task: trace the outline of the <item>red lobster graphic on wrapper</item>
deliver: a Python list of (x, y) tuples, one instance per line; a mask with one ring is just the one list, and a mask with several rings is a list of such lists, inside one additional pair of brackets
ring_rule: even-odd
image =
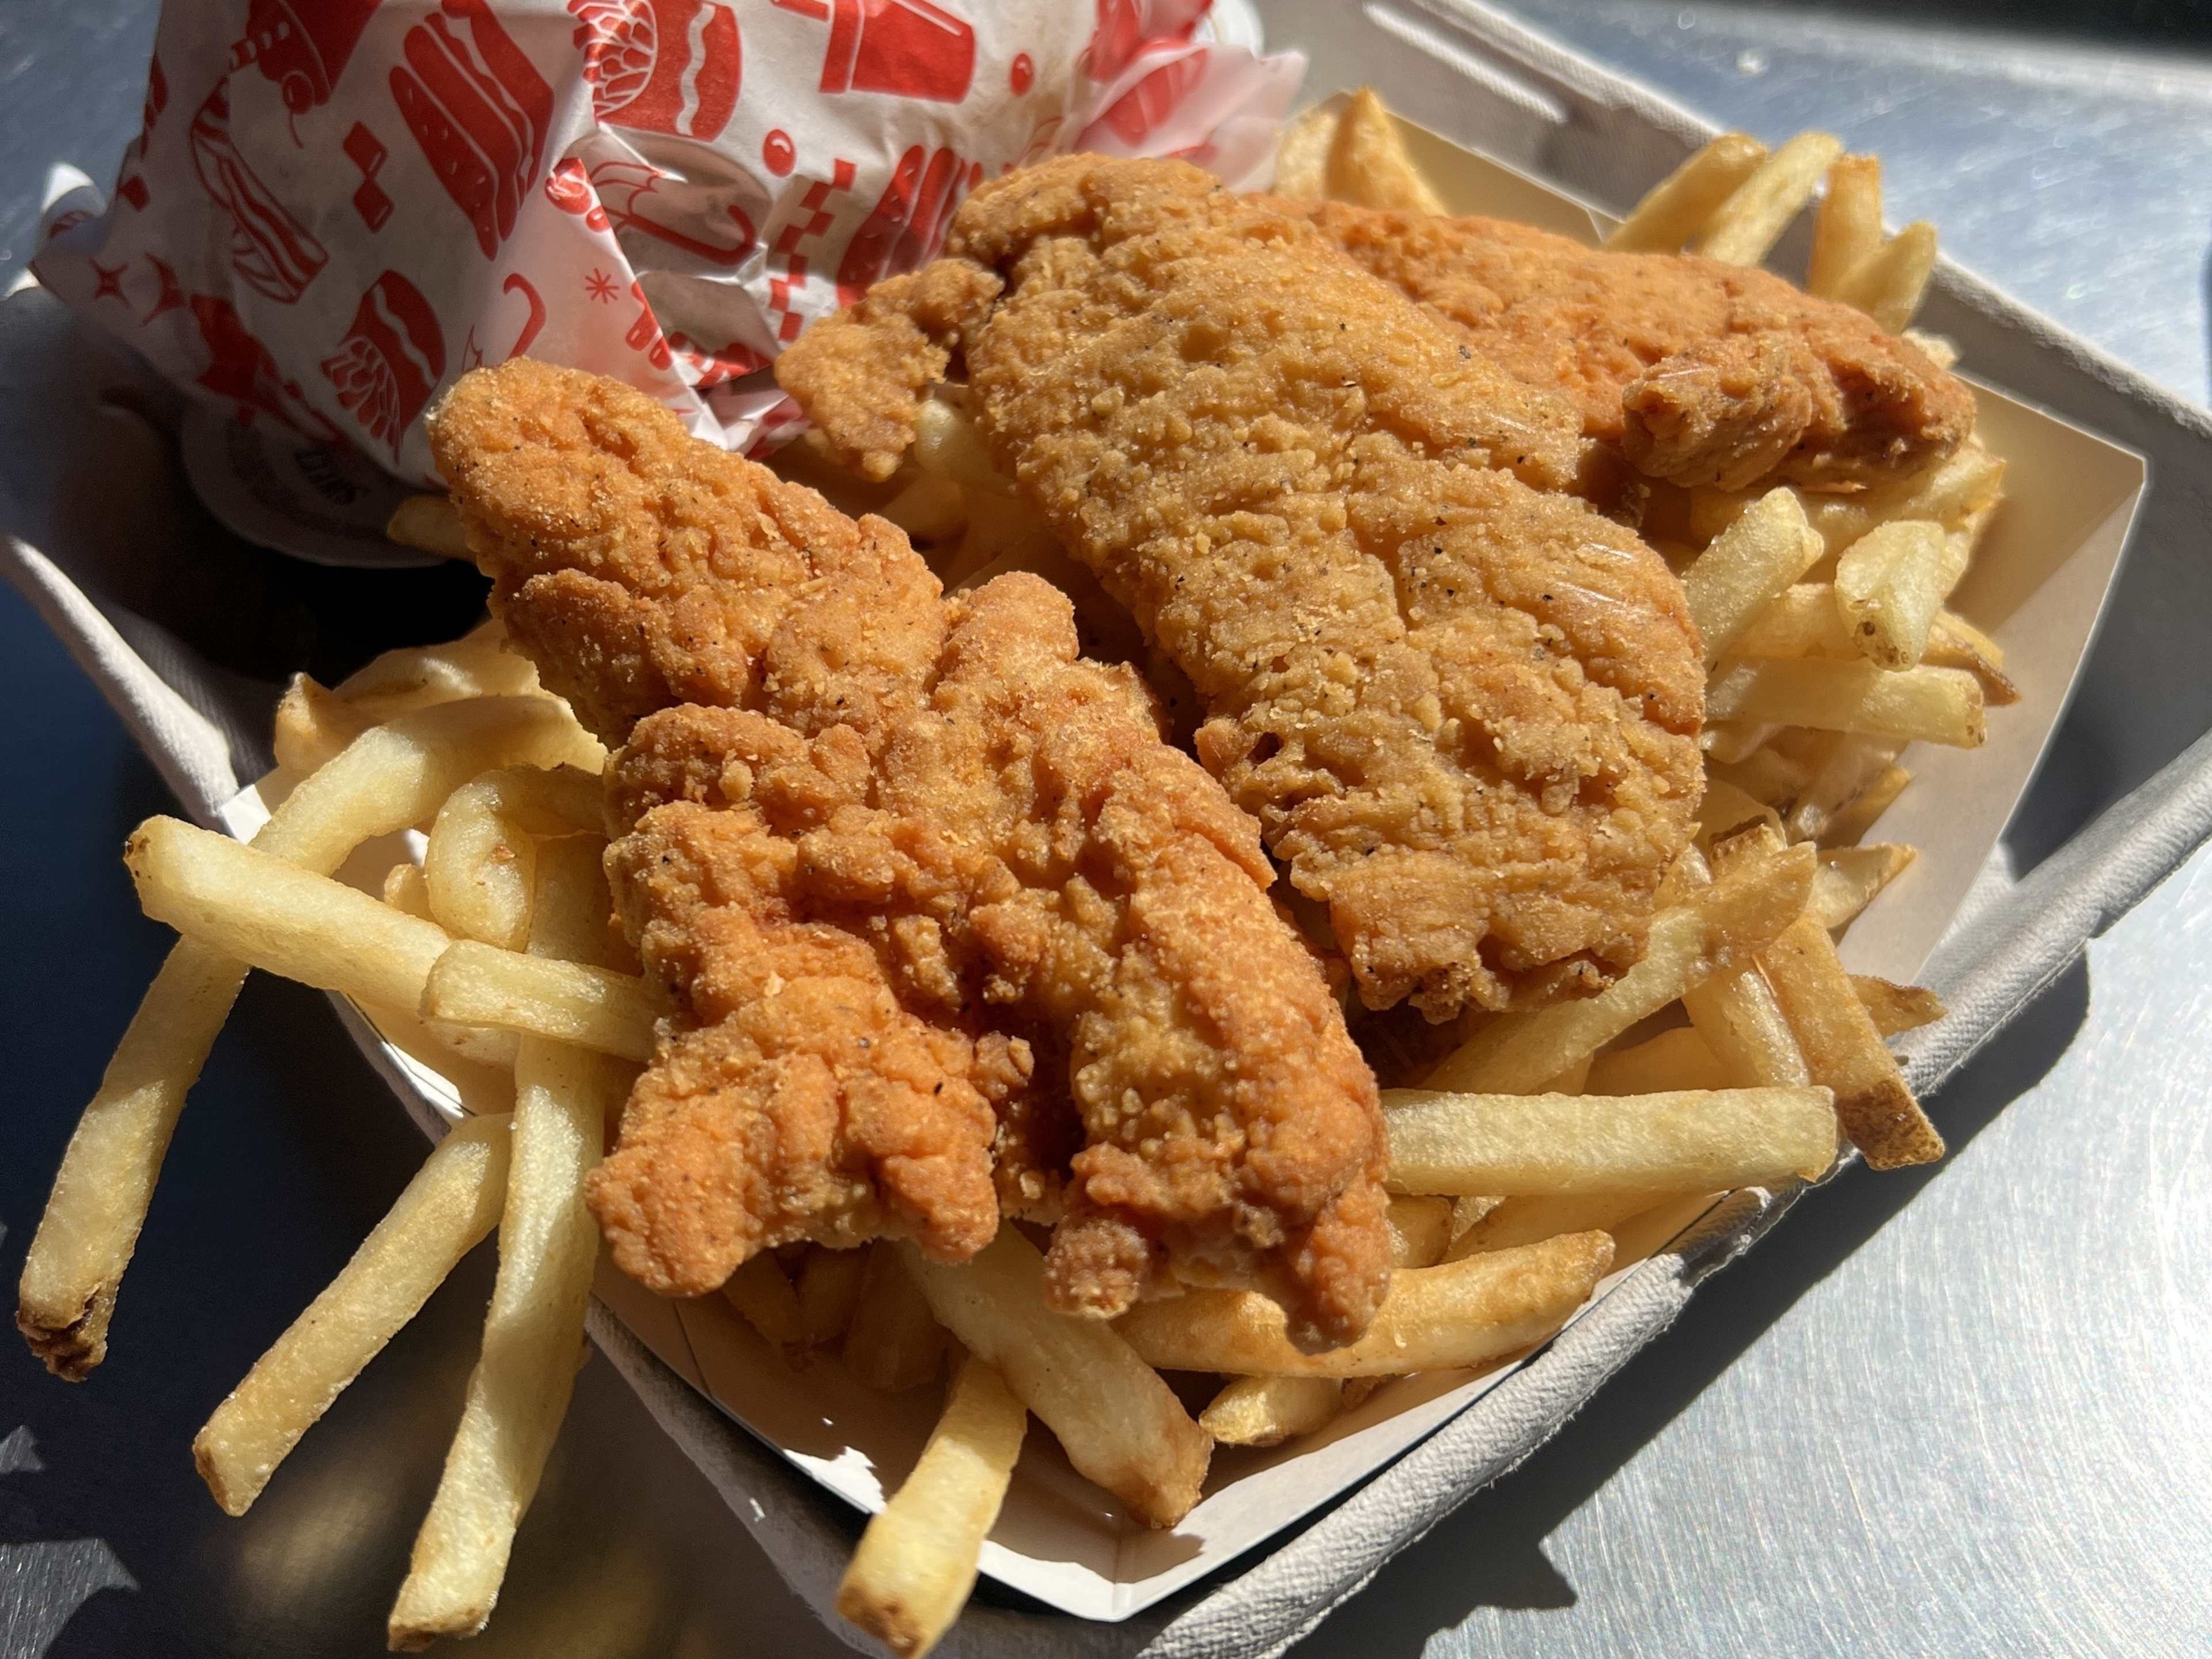
[[(482, 253), (489, 259), (514, 228), (521, 204), (535, 183), (555, 108), (551, 89), (494, 15), (486, 0), (442, 0), (441, 11), (408, 28), (402, 45), (406, 65), (392, 68), (388, 77), (394, 101), (442, 187), (471, 222)], [(465, 33), (451, 27), (449, 17), (463, 21)]]
[(220, 80), (195, 114), (187, 136), (196, 172), (210, 196), (232, 221), (231, 264), (241, 281), (277, 303), (294, 304), (329, 259), (324, 246), (282, 205), (248, 167), (231, 140), (227, 80)]
[(432, 307), (412, 283), (396, 270), (382, 272), (362, 295), (351, 324), (337, 352), (319, 363), (320, 370), (336, 389), (338, 400), (372, 438), (386, 447), (396, 464), (402, 437), (423, 410), (444, 374), (446, 360), (442, 329)]
[(717, 137), (738, 101), (743, 63), (738, 16), (729, 6), (709, 0), (568, 0), (568, 11), (578, 20), (574, 39), (583, 55), (585, 77), (592, 87), (595, 117), (603, 125), (655, 131), (704, 142)]
[(837, 272), (839, 303), (847, 307), (856, 302), (869, 286), (883, 276), (916, 269), (940, 248), (952, 212), (981, 176), (950, 149), (939, 149), (933, 155), (918, 144), (904, 152), (880, 198), (852, 239)]
[(771, 0), (776, 7), (830, 25), (818, 89), (830, 94), (854, 91), (887, 93), (921, 100), (956, 103), (964, 100), (972, 81), (975, 58), (975, 33), (971, 24), (925, 0)]

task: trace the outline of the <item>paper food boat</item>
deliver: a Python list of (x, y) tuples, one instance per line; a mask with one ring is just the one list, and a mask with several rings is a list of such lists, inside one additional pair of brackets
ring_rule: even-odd
[[(1916, 744), (1905, 759), (1916, 778), (1870, 838), (1912, 843), (1920, 857), (1846, 935), (1841, 954), (1852, 970), (1909, 981), (1968, 900), (2063, 712), (2097, 625), (2146, 477), (2142, 458), (1977, 381), (1980, 429), (1990, 450), (2008, 460), (2005, 500), (1952, 605), (2002, 645), (2021, 700), (1990, 714), (1988, 743), (1971, 752)], [(1319, 1433), (1270, 1450), (1218, 1448), (1202, 1502), (1171, 1532), (1146, 1528), (1071, 1468), (1048, 1433), (1033, 1433), (980, 1565), (985, 1575), (1063, 1612), (1096, 1620), (1121, 1620), (1237, 1559), (1371, 1475), (1513, 1373), (1515, 1364), (1395, 1380)], [(717, 1296), (683, 1303), (659, 1299), (603, 1265), (598, 1295), (657, 1356), (768, 1446), (831, 1492), (872, 1513), (902, 1481), (921, 1450), (940, 1404), (933, 1388), (888, 1398), (856, 1384), (830, 1355), (795, 1373)], [(1403, 122), (1412, 149), (1454, 210), (1512, 217), (1593, 241), (1607, 222), (1564, 193)], [(467, 1110), (463, 1091), (405, 1044), (378, 1034), (356, 1009), (341, 1007), (350, 1030), (428, 1131)], [(392, 860), (419, 855), (419, 839), (397, 836), (364, 849), (343, 873), (374, 892)], [(267, 814), (251, 788), (224, 808), (226, 827), (248, 836)], [(1692, 1199), (1674, 1219), (1687, 1228), (1711, 1206)], [(1604, 1299), (1633, 1266), (1601, 1282), (1583, 1313)]]

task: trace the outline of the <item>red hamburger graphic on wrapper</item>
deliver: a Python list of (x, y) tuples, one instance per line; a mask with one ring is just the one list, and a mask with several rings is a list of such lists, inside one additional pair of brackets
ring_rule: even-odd
[(436, 314), (415, 285), (399, 272), (386, 270), (364, 291), (340, 349), (320, 362), (320, 370), (336, 388), (338, 403), (355, 416), (363, 431), (397, 460), (403, 434), (422, 413), (444, 375), (446, 361), (443, 336)]
[(737, 106), (741, 88), (742, 50), (738, 16), (732, 7), (709, 0), (568, 0), (568, 10), (578, 20), (574, 39), (583, 55), (583, 75), (591, 86), (596, 118), (605, 125), (653, 131), (706, 143), (719, 136)]
[(520, 207), (536, 182), (553, 114), (552, 90), (501, 24), (486, 0), (442, 0), (441, 10), (405, 31), (403, 64), (389, 71), (392, 97), (445, 191), (468, 218), (482, 254), (491, 258), (515, 227)]

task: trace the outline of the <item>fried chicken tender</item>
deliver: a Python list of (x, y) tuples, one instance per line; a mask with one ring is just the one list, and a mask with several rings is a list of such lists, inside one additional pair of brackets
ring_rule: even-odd
[[(998, 465), (1195, 688), (1206, 712), (1196, 753), (1261, 824), (1299, 891), (1325, 905), (1364, 1001), (1378, 1009), (1409, 999), (1432, 1019), (1593, 988), (1639, 958), (1657, 882), (1691, 836), (1700, 789), (1701, 652), (1677, 581), (1636, 536), (1567, 493), (1581, 465), (1575, 423), (1472, 350), (1463, 332), (1345, 258), (1288, 204), (1233, 194), (1185, 164), (1072, 156), (1023, 170), (978, 190), (955, 216), (945, 264), (980, 273), (956, 283), (936, 266), (878, 285), (859, 307), (816, 324), (778, 361), (779, 379), (854, 463), (878, 473), (896, 464), (928, 373), (885, 380), (890, 365), (927, 369), (921, 338), (965, 371), (978, 428)], [(922, 290), (978, 296), (957, 319), (915, 301)]]
[(751, 464), (694, 440), (641, 393), (568, 371), (520, 362), (465, 378), (433, 422), (434, 450), (515, 636), (622, 750), (610, 767), (610, 874), (626, 934), (681, 1009), (625, 1113), (619, 1146), (594, 1175), (591, 1200), (625, 1271), (674, 1294), (710, 1289), (753, 1251), (800, 1237), (840, 1245), (890, 1232), (957, 1261), (992, 1237), (1006, 1172), (1063, 1182), (1046, 1287), (1063, 1310), (1109, 1318), (1174, 1279), (1253, 1285), (1275, 1294), (1309, 1345), (1342, 1343), (1364, 1330), (1388, 1281), (1384, 1139), (1375, 1085), (1316, 962), (1267, 896), (1273, 876), (1254, 824), (1194, 763), (1166, 745), (1136, 673), (1080, 660), (1069, 601), (1040, 578), (1009, 574), (950, 603), (896, 529), (872, 517), (854, 524)]
[(1688, 255), (1605, 252), (1511, 221), (1406, 214), (1332, 203), (1297, 204), (1333, 242), (1364, 266), (1468, 330), (1476, 349), (1519, 381), (1565, 392), (1579, 409), (1588, 436), (1620, 447), (1641, 473), (1678, 484), (1743, 489), (1769, 478), (1820, 490), (1851, 490), (1922, 471), (1945, 459), (1972, 433), (1975, 407), (1966, 385), (1859, 311), (1803, 292), (1765, 271)]

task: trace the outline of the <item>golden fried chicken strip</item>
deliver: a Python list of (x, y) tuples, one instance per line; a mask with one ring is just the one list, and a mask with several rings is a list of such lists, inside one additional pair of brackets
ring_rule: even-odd
[[(1056, 1132), (1040, 1083), (1073, 1101), (1083, 1149), (1065, 1158), (1064, 1213), (1048, 1257), (1048, 1291), (1065, 1310), (1109, 1317), (1171, 1278), (1255, 1285), (1279, 1297), (1306, 1342), (1341, 1343), (1364, 1331), (1387, 1282), (1383, 1136), (1375, 1088), (1317, 965), (1266, 895), (1273, 876), (1253, 824), (1198, 766), (1165, 744), (1135, 673), (1081, 661), (1068, 600), (1039, 578), (1008, 575), (950, 604), (901, 534), (877, 519), (853, 524), (743, 460), (690, 439), (642, 395), (542, 365), (512, 364), (465, 379), (434, 423), (434, 441), (480, 561), (499, 576), (511, 617), (538, 593), (576, 594), (643, 629), (653, 648), (626, 660), (592, 629), (519, 630), (548, 675), (619, 720), (659, 681), (702, 698), (631, 719), (610, 773), (611, 874), (627, 933), (689, 1017), (669, 1032), (626, 1113), (620, 1145), (595, 1176), (592, 1200), (625, 1269), (669, 1290), (708, 1289), (754, 1250), (802, 1236), (838, 1244), (896, 1231), (951, 1260), (973, 1252), (998, 1224), (987, 1152), (994, 1141), (1027, 1177), (1051, 1164)], [(536, 492), (548, 471), (594, 479), (552, 515)]]
[(1334, 243), (1365, 267), (1468, 329), (1477, 350), (1520, 381), (1565, 392), (1579, 408), (1589, 436), (1620, 447), (1641, 472), (1679, 484), (1743, 489), (1769, 478), (1821, 490), (1850, 490), (1921, 471), (1944, 460), (1972, 430), (1975, 406), (1965, 384), (1855, 308), (1808, 295), (1769, 272), (1689, 255), (1604, 252), (1510, 221), (1395, 213), (1334, 203), (1297, 204)]
[[(1578, 467), (1576, 441), (1544, 401), (1470, 350), (1463, 333), (1352, 264), (1284, 204), (1232, 194), (1184, 164), (1076, 156), (1021, 171), (977, 191), (954, 219), (947, 259), (999, 276), (1004, 288), (958, 322), (957, 344), (979, 428), (996, 461), (1194, 686), (1209, 715), (1195, 738), (1199, 757), (1255, 817), (1299, 891), (1324, 903), (1364, 1001), (1378, 1009), (1409, 998), (1432, 1018), (1594, 986), (1638, 958), (1657, 881), (1689, 838), (1703, 778), (1694, 737), (1702, 716), (1701, 653), (1677, 582), (1637, 537), (1565, 493)], [(779, 362), (778, 374), (832, 441), (863, 464), (880, 464), (881, 413), (905, 394), (843, 372), (865, 353), (844, 337), (928, 326), (884, 286), (859, 310), (816, 324)]]

